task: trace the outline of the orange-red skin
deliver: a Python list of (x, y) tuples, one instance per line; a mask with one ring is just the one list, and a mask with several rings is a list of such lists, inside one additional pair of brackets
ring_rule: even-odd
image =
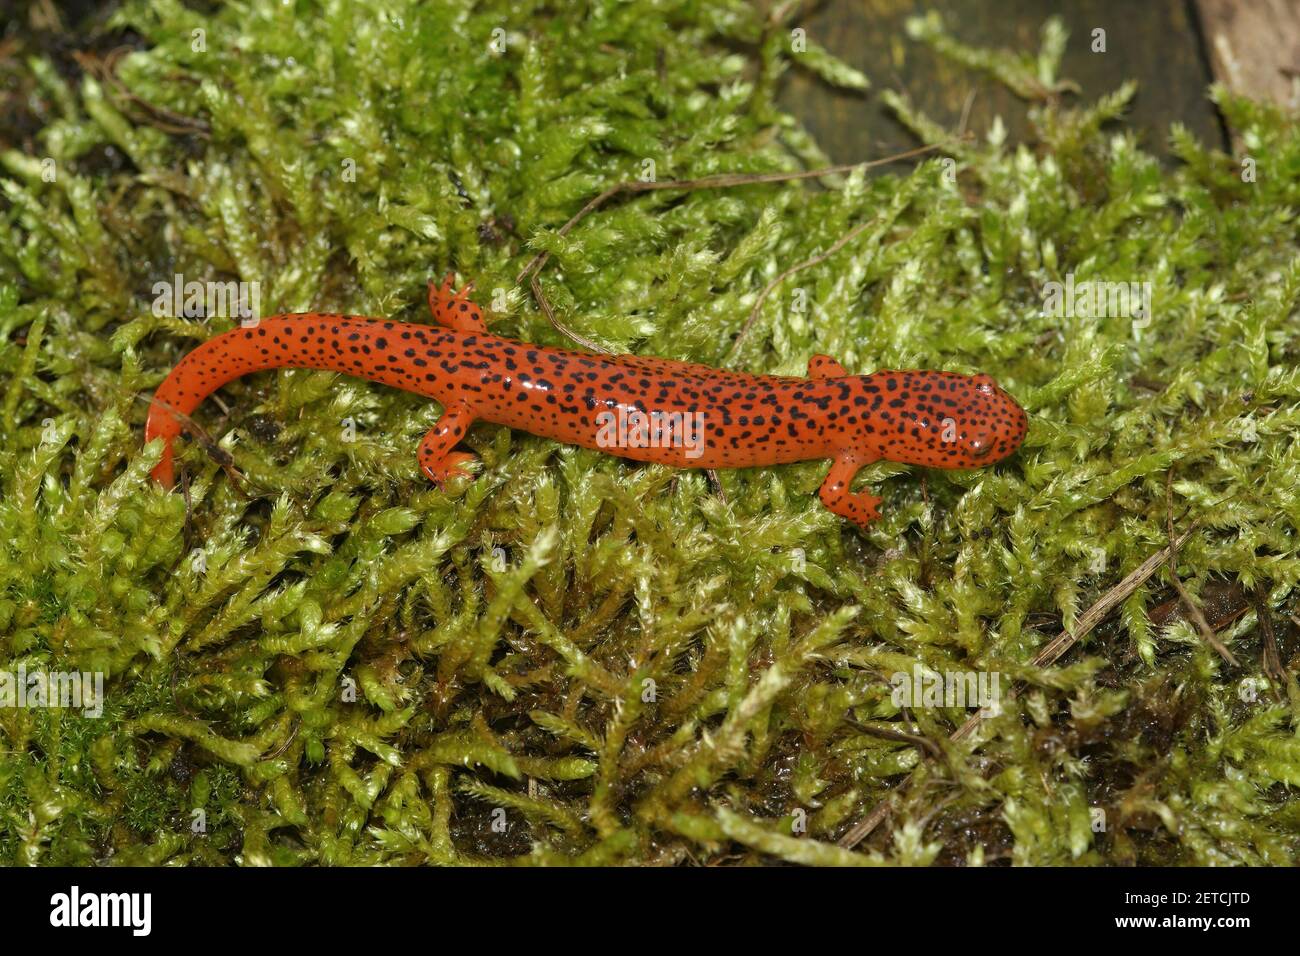
[[(864, 465), (880, 459), (939, 468), (970, 468), (992, 464), (1016, 451), (1028, 425), (1023, 409), (988, 377), (933, 371), (878, 371), (869, 375), (848, 375), (828, 356), (814, 356), (807, 377), (752, 375), (697, 364), (628, 355), (611, 356), (527, 344), (487, 333), (479, 308), (446, 283), (430, 290), (430, 305), (439, 325), (430, 326), (324, 313), (273, 316), (215, 337), (187, 354), (156, 391), (146, 426), (146, 440), (164, 438), (163, 456), (152, 475), (168, 488), (173, 482), (172, 445), (185, 417), (221, 386), (251, 372), (280, 368), (311, 368), (346, 373), (434, 398), (444, 406), (443, 416), (419, 446), (421, 470), (441, 486), (471, 455), (452, 450), (474, 420), (480, 419), (632, 459), (682, 467), (733, 468), (832, 458), (835, 462), (819, 494), (830, 509), (864, 527), (877, 516), (878, 497), (849, 491), (853, 475)], [(646, 433), (610, 431), (609, 424), (636, 418), (637, 411), (700, 426), (696, 432), (666, 432), (649, 442)]]

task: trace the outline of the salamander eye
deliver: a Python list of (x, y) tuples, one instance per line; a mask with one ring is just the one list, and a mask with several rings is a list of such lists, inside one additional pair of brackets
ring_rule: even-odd
[(986, 394), (992, 394), (996, 386), (992, 378), (986, 374), (981, 373), (973, 376), (972, 383), (975, 389), (980, 392)]

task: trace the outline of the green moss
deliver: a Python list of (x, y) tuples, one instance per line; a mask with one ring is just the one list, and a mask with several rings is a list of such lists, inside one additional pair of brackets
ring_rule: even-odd
[[(908, 173), (616, 199), (563, 237), (556, 231), (590, 196), (653, 165), (659, 179), (801, 168), (821, 161), (808, 135), (771, 98), (787, 66), (862, 90), (867, 81), (814, 45), (800, 55), (742, 2), (522, 3), (234, 4), (208, 16), (172, 0), (137, 0), (115, 16), (145, 39), (108, 77), (68, 79), (37, 55), (24, 66), (35, 151), (0, 153), (0, 475), (0, 658), (4, 667), (105, 673), (104, 716), (54, 709), (0, 709), (0, 854), (13, 863), (380, 863), (693, 861), (1288, 863), (1300, 842), (1295, 668), (1270, 675), (1254, 594), (1261, 594), (1286, 668), (1296, 650), (1298, 341), (1300, 137), (1290, 116), (1213, 91), (1249, 156), (1222, 156), (1171, 130), (1179, 165), (1163, 169), (1118, 122), (1132, 86), (1083, 107), (1061, 102), (1061, 28), (1050, 23), (1037, 57), (971, 50), (926, 19), (912, 36), (1026, 96), (1038, 142), (960, 142)], [(701, 474), (645, 467), (479, 423), (466, 442), (482, 459), (477, 479), (444, 495), (417, 474), (413, 448), (439, 411), (431, 402), (373, 384), (295, 370), (237, 382), (195, 416), (212, 442), (187, 442), (188, 498), (148, 483), (158, 449), (140, 447), (146, 398), (184, 351), (232, 322), (154, 316), (152, 284), (171, 278), (260, 281), (263, 311), (336, 310), (422, 321), (424, 280), (453, 268), (475, 281), (496, 330), (534, 342), (564, 343), (514, 277), (538, 249), (552, 253), (541, 284), (566, 324), (610, 348), (721, 364), (766, 283), (869, 220), (856, 240), (773, 290), (734, 362), (755, 371), (801, 374), (810, 353), (831, 352), (855, 373), (895, 365), (989, 372), (1026, 404), (1034, 423), (1023, 451), (995, 469), (958, 474), (876, 465), (862, 478), (885, 495), (884, 518), (861, 535), (815, 501), (824, 462), (724, 473), (719, 496)], [(1198, 519), (1175, 570), (1240, 664), (1225, 665), (1177, 605), (1164, 567), (1055, 666), (1031, 666), (1036, 652), (1127, 574)], [(889, 680), (914, 669), (1000, 675), (1004, 707), (966, 740), (947, 741), (968, 714), (958, 706), (899, 708)], [(1045, 288), (1073, 280), (1152, 283), (1150, 319), (1044, 315)], [(833, 843), (888, 796), (893, 813), (856, 852)], [(892, 92), (884, 98), (923, 140), (948, 135)]]

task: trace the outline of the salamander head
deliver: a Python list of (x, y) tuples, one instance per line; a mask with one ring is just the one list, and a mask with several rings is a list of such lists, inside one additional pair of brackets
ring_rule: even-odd
[(967, 376), (948, 372), (883, 370), (861, 378), (863, 394), (868, 400), (866, 423), (872, 430), (861, 436), (865, 445), (886, 460), (921, 466), (956, 469), (982, 467), (1000, 461), (1016, 451), (1027, 432), (1027, 416), (1015, 400), (986, 375)]

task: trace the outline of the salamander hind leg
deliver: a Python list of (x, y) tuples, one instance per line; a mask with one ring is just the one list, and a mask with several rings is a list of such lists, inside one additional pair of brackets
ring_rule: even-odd
[(419, 446), (418, 459), (422, 472), (440, 488), (444, 488), (448, 481), (459, 476), (472, 477), (472, 473), (461, 466), (476, 459), (471, 453), (453, 451), (454, 447), (464, 436), (474, 421), (468, 403), (458, 402), (447, 405), (439, 420), (425, 435)]
[(847, 372), (840, 363), (830, 356), (823, 354), (815, 354), (810, 359), (808, 365), (808, 376), (815, 379), (820, 378), (841, 377), (848, 376)]
[(835, 458), (827, 476), (819, 489), (819, 496), (824, 505), (832, 512), (853, 522), (863, 529), (879, 517), (878, 507), (882, 498), (866, 493), (854, 493), (850, 490), (853, 479), (860, 468), (871, 461), (848, 453)]
[(473, 284), (458, 291), (452, 289), (452, 275), (448, 273), (440, 286), (436, 286), (431, 280), (428, 285), (428, 298), (430, 310), (434, 319), (441, 325), (461, 332), (486, 334), (488, 332), (480, 308), (467, 298)]

